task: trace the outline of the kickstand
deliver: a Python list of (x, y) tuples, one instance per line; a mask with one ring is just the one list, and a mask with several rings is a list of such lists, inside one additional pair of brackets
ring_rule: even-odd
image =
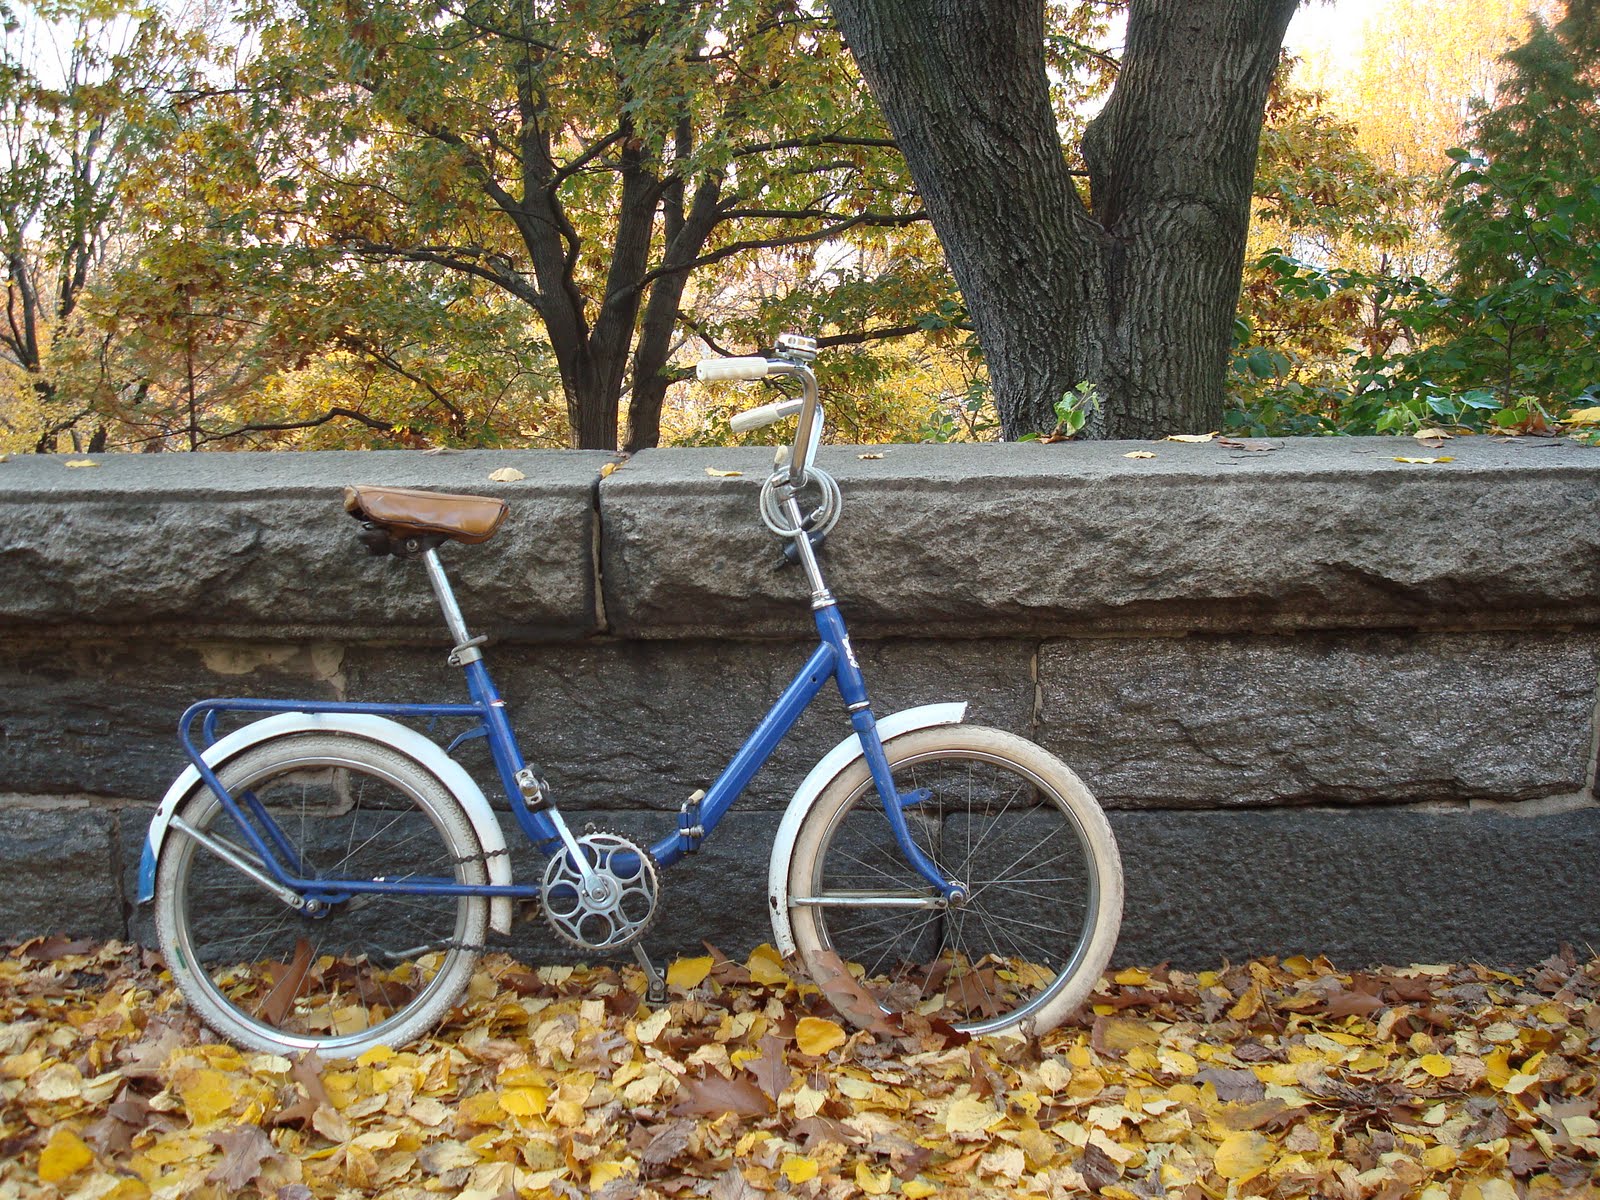
[(661, 1005), (667, 1001), (665, 980), (650, 959), (641, 942), (636, 942), (633, 947), (635, 957), (647, 977), (648, 985), (646, 997), (648, 1005)]

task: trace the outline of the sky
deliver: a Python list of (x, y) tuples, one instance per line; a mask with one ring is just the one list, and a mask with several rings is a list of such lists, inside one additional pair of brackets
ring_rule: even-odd
[(1354, 66), (1364, 25), (1380, 10), (1383, 0), (1312, 0), (1298, 9), (1290, 25), (1285, 43), (1292, 52), (1306, 57), (1326, 55), (1335, 74), (1348, 74)]

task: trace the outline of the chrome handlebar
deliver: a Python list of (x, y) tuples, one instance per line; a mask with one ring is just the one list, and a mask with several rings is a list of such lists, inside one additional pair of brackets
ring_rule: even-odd
[(790, 486), (799, 487), (804, 483), (815, 456), (822, 428), (822, 417), (816, 380), (809, 366), (809, 357), (815, 354), (814, 341), (793, 335), (784, 335), (779, 341), (780, 353), (790, 353), (793, 357), (768, 358), (757, 356), (702, 360), (697, 364), (696, 375), (703, 381), (753, 381), (776, 375), (793, 376), (801, 381), (802, 398), (779, 401), (737, 414), (729, 422), (734, 432), (744, 432), (765, 426), (793, 415), (798, 417), (788, 471)]

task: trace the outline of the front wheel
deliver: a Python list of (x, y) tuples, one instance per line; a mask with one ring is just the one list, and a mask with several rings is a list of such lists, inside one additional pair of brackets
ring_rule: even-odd
[(1104, 814), (1082, 781), (1052, 754), (1015, 735), (987, 728), (958, 726), (920, 730), (890, 740), (884, 746), (912, 838), (965, 892), (964, 901), (949, 903), (908, 863), (895, 841), (864, 759), (856, 762), (825, 787), (801, 823), (788, 869), (789, 917), (797, 951), (808, 971), (838, 1011), (858, 1024), (871, 1025), (885, 1013), (913, 1011), (942, 1019), (974, 1035), (1013, 1031), (1036, 1036), (1057, 1026), (1086, 998), (1108, 961), (1120, 926), (1123, 888), (1119, 853)]
[[(166, 962), (188, 1003), (208, 1025), (238, 1046), (282, 1054), (315, 1050), (323, 1059), (352, 1058), (380, 1044), (396, 1048), (430, 1029), (455, 1001), (467, 983), (485, 936), (487, 899), (414, 890), (350, 892), (339, 881), (484, 884), (488, 875), (471, 821), (454, 797), (429, 770), (395, 749), (347, 734), (306, 732), (278, 738), (242, 753), (219, 768), (219, 779), (235, 799), (269, 818), (253, 818), (257, 831), (281, 860), (292, 854), (303, 878), (324, 881), (319, 894), (327, 902), (312, 916), (297, 910), (175, 825), (168, 831), (158, 863), (154, 901), (157, 930)], [(181, 819), (237, 856), (260, 863), (221, 801), (202, 784), (178, 809)]]

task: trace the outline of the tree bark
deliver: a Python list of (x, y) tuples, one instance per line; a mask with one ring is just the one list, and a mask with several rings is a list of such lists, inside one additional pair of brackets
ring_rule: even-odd
[(1058, 134), (1044, 66), (1044, 0), (833, 0), (834, 13), (899, 142), (965, 298), (985, 355), (1005, 437), (1054, 429), (1054, 402), (1082, 381), (1094, 382), (1104, 403), (1085, 428), (1090, 437), (1148, 437), (1215, 429), (1222, 418), (1224, 379), (1242, 269), (1253, 173), (1267, 89), (1296, 0), (1131, 0), (1122, 76), (1083, 141), (1091, 194), (1086, 206), (1073, 182)]

